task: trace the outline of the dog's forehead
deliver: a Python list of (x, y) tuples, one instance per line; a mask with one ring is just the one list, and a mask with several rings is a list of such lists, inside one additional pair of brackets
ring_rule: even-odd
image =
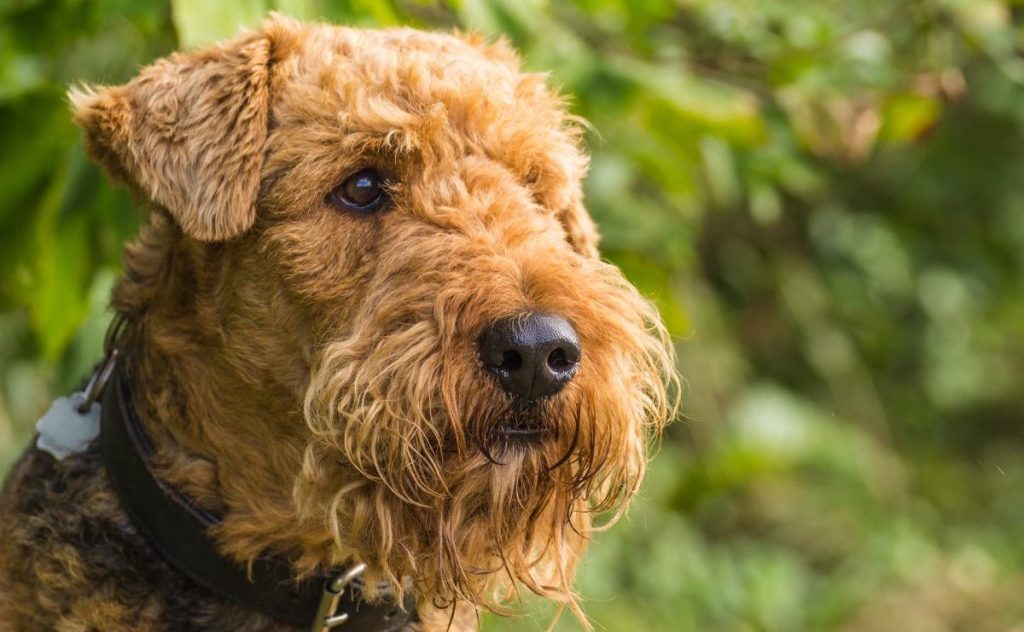
[(314, 125), (320, 134), (355, 132), (389, 138), (392, 144), (447, 146), (472, 144), (504, 162), (517, 162), (516, 170), (565, 182), (581, 178), (577, 132), (560, 96), (548, 87), (546, 74), (522, 72), (518, 57), (505, 42), (489, 43), (475, 35), (453, 35), (404, 29), (367, 30), (320, 25), (303, 34), (281, 64), (285, 75), (278, 87), (277, 120), (293, 122), (296, 127)]
[(454, 35), (403, 28), (391, 29), (360, 29), (332, 26), (319, 26), (303, 39), (295, 57), (298, 72), (328, 88), (359, 84), (413, 100), (432, 101), (455, 101), (459, 94), (451, 89), (458, 87), (475, 94), (465, 94), (463, 98), (485, 96), (488, 101), (512, 104), (522, 97), (521, 88), (524, 83), (532, 83), (536, 80), (521, 72), (519, 59), (509, 46), (502, 41), (491, 43), (476, 35)]

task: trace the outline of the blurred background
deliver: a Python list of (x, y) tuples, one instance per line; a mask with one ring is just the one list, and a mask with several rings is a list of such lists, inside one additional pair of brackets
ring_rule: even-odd
[[(574, 95), (572, 110), (593, 122), (587, 201), (604, 234), (603, 250), (659, 307), (675, 338), (686, 386), (684, 413), (664, 439), (643, 493), (626, 520), (597, 539), (577, 582), (597, 628), (612, 631), (1024, 631), (1024, 33), (1024, 2), (988, 0), (467, 0), (456, 1), (328, 0), (1, 0), (0, 5), (0, 472), (16, 457), (51, 398), (76, 384), (99, 357), (108, 293), (119, 270), (120, 248), (141, 220), (124, 190), (114, 190), (84, 156), (62, 95), (70, 81), (122, 82), (159, 55), (229, 35), (271, 10), (345, 24), (456, 27), (507, 37), (521, 49), (529, 69), (551, 70), (552, 81)], [(551, 612), (532, 602), (525, 622), (487, 621), (486, 630), (542, 630)], [(579, 629), (565, 615), (556, 629)]]

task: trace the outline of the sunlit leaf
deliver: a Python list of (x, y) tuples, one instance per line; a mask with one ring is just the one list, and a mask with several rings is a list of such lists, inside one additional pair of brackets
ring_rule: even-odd
[(243, 27), (251, 27), (257, 25), (267, 12), (269, 7), (267, 0), (219, 0), (215, 2), (200, 0), (171, 0), (174, 22), (180, 45), (186, 49), (234, 35)]

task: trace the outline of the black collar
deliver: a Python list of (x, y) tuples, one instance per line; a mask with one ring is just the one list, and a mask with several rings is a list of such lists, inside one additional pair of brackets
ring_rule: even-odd
[(104, 390), (101, 411), (101, 441), (104, 461), (113, 485), (126, 511), (136, 526), (171, 565), (200, 586), (221, 597), (267, 615), (283, 623), (314, 632), (337, 630), (344, 632), (393, 632), (415, 619), (415, 601), (409, 596), (402, 609), (391, 600), (377, 605), (362, 601), (360, 594), (362, 565), (342, 570), (336, 574), (297, 581), (288, 562), (279, 558), (261, 558), (252, 565), (251, 571), (220, 555), (207, 533), (221, 518), (202, 508), (179, 490), (155, 477), (149, 466), (153, 448), (134, 412), (125, 382), (116, 368)]

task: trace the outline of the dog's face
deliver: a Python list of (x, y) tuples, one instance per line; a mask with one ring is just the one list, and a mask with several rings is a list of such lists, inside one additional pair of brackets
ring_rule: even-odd
[(407, 30), (366, 31), (274, 21), (221, 47), (157, 63), (128, 86), (73, 97), (93, 155), (173, 217), (188, 241), (245, 243), (230, 272), (251, 295), (249, 310), (272, 312), (277, 329), (258, 332), (288, 356), (265, 360), (289, 375), (294, 406), (304, 408), (306, 449), (293, 477), (296, 520), (321, 525), (340, 551), (357, 554), (396, 586), (406, 576), (428, 597), (495, 607), (500, 597), (491, 589), (513, 577), (543, 595), (571, 603), (570, 579), (595, 514), (619, 510), (636, 489), (644, 472), (648, 443), (672, 413), (665, 388), (673, 382), (672, 352), (656, 313), (616, 269), (597, 258), (595, 230), (581, 203), (580, 181), (586, 168), (577, 126), (540, 75), (522, 73), (506, 46)]

